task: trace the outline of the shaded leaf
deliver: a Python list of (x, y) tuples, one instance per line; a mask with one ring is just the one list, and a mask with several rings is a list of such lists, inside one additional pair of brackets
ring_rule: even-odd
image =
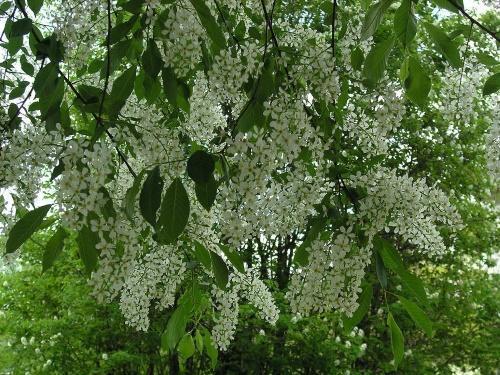
[(212, 271), (212, 262), (210, 254), (210, 252), (206, 249), (204, 245), (197, 241), (195, 241), (194, 254), (196, 258), (208, 271)]
[(392, 37), (382, 41), (374, 45), (366, 57), (365, 62), (363, 68), (363, 75), (366, 79), (367, 86), (373, 88), (379, 80), (383, 77), (385, 72), (388, 59), (391, 51), (394, 44), (394, 40)]
[(406, 270), (402, 259), (392, 244), (378, 236), (374, 238), (374, 245), (381, 257), (385, 266), (399, 275), (404, 286), (422, 303), (426, 305), (428, 304), (426, 293), (422, 281), (418, 278)]
[(161, 338), (161, 345), (164, 350), (174, 350), (177, 344), (185, 332), (187, 323), (189, 319), (192, 306), (188, 303), (183, 303), (178, 305), (168, 321), (167, 326)]
[(124, 210), (126, 215), (128, 219), (132, 221), (135, 215), (135, 201), (141, 187), (142, 178), (143, 178), (145, 171), (141, 171), (134, 180), (132, 185), (126, 192), (124, 202)]
[(489, 95), (498, 91), (500, 87), (500, 72), (498, 72), (487, 79), (483, 87), (483, 95)]
[(167, 190), (163, 199), (158, 226), (158, 234), (160, 241), (167, 243), (171, 243), (175, 241), (183, 231), (188, 221), (190, 210), (189, 198), (180, 178), (175, 178)]
[(403, 0), (400, 7), (399, 7), (394, 16), (394, 29), (396, 37), (400, 40), (404, 47), (406, 48), (414, 38), (416, 34), (417, 28), (416, 19), (414, 13), (413, 14), (412, 1), (410, 0)]
[(389, 328), (392, 350), (394, 358), (395, 367), (397, 368), (402, 360), (404, 355), (404, 338), (402, 333), (399, 327), (393, 317), (392, 313), (390, 311), (388, 314), (387, 323)]
[(99, 241), (98, 235), (90, 230), (88, 226), (84, 225), (78, 233), (76, 240), (79, 250), (79, 254), (82, 261), (89, 276), (97, 267), (98, 257), (98, 252), (96, 246)]
[(215, 168), (215, 163), (212, 155), (202, 150), (198, 150), (193, 153), (189, 158), (187, 162), (187, 172), (190, 178), (197, 183), (205, 183), (209, 181), (212, 176), (213, 172)]
[(214, 252), (210, 252), (211, 259), (212, 263), (212, 270), (213, 270), (217, 286), (221, 289), (226, 289), (228, 283), (228, 279), (229, 273), (226, 265), (223, 259), (219, 255)]
[(62, 227), (58, 227), (56, 231), (51, 237), (46, 244), (45, 247), (42, 260), (42, 272), (44, 272), (52, 266), (57, 258), (61, 253), (64, 246), (64, 241), (68, 234)]
[(210, 210), (215, 200), (217, 193), (218, 185), (214, 177), (212, 175), (208, 182), (204, 183), (195, 183), (195, 190), (196, 196), (201, 205), (208, 211)]
[(380, 24), (383, 18), (385, 12), (389, 7), (392, 4), (393, 0), (381, 0), (370, 7), (367, 12), (364, 19), (361, 31), (361, 39), (363, 40), (373, 35)]
[(403, 306), (417, 326), (423, 330), (429, 337), (433, 337), (433, 327), (432, 323), (425, 313), (418, 305), (411, 301), (399, 295), (399, 299)]
[(244, 263), (241, 257), (237, 251), (232, 249), (227, 246), (220, 244), (219, 243), (219, 247), (231, 263), (239, 272), (244, 273), (245, 273), (245, 270)]
[(123, 73), (113, 82), (113, 86), (111, 92), (109, 96), (109, 100), (108, 104), (110, 116), (116, 118), (132, 92), (133, 91), (136, 72), (136, 67), (132, 66)]
[(9, 232), (6, 244), (6, 253), (11, 253), (17, 250), (25, 241), (29, 239), (34, 232), (39, 228), (52, 205), (51, 203), (37, 208), (24, 214), (20, 220), (16, 222)]
[(153, 79), (157, 77), (162, 67), (163, 63), (162, 57), (157, 45), (154, 39), (148, 39), (147, 47), (142, 56), (142, 66), (147, 75), (148, 75)]
[(183, 336), (179, 342), (178, 347), (177, 349), (180, 356), (184, 361), (194, 355), (195, 351), (195, 345), (192, 336), (188, 333)]
[(373, 294), (373, 289), (371, 284), (365, 284), (361, 293), (358, 299), (359, 306), (357, 310), (353, 313), (352, 317), (344, 317), (343, 322), (344, 328), (346, 332), (350, 332), (356, 325), (360, 323), (366, 314), (368, 312)]
[(408, 61), (408, 74), (404, 81), (405, 91), (408, 97), (416, 104), (423, 107), (426, 103), (431, 87), (431, 80), (426, 73), (420, 64), (417, 58), (411, 56)]
[(217, 51), (226, 47), (226, 41), (223, 33), (220, 27), (211, 13), (209, 9), (204, 0), (189, 0), (195, 9), (198, 14), (201, 23), (216, 48), (216, 52)]
[(457, 47), (454, 42), (450, 39), (443, 30), (429, 23), (425, 23), (425, 26), (428, 33), (436, 47), (436, 48), (446, 59), (452, 67), (457, 68), (461, 68), (462, 64), (459, 52)]
[(160, 175), (160, 171), (158, 166), (157, 166), (148, 173), (141, 190), (139, 201), (140, 210), (143, 217), (151, 226), (156, 227), (156, 215), (161, 203), (161, 195), (163, 188), (163, 180)]
[(375, 251), (376, 267), (376, 271), (377, 277), (382, 287), (385, 289), (387, 288), (387, 275), (385, 267), (381, 258), (377, 251), (376, 253)]
[(34, 14), (38, 14), (43, 5), (43, 0), (27, 0), (28, 5), (31, 10), (32, 10)]
[(32, 27), (32, 23), (31, 19), (27, 18), (23, 18), (16, 21), (12, 23), (11, 29), (10, 31), (9, 38), (22, 36), (27, 34), (31, 31)]
[(436, 5), (442, 8), (457, 14), (459, 13), (459, 11), (456, 5), (457, 5), (462, 8), (464, 7), (463, 0), (432, 0)]

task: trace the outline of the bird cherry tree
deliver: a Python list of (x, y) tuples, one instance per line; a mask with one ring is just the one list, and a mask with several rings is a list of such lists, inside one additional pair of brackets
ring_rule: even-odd
[[(500, 82), (496, 32), (466, 10), (460, 0), (413, 1), (409, 0), (351, 1), (205, 0), (11, 0), (0, 3), (4, 26), (2, 37), (2, 92), (0, 156), (0, 187), (5, 197), (14, 197), (17, 216), (6, 214), (3, 227), (8, 236), (4, 257), (15, 258), (24, 242), (38, 229), (50, 227), (54, 233), (45, 245), (44, 270), (49, 269), (68, 241), (75, 241), (96, 300), (103, 303), (117, 301), (128, 325), (148, 331), (151, 310), (164, 310), (171, 315), (162, 338), (162, 348), (187, 359), (198, 349), (216, 363), (217, 350), (227, 350), (237, 328), (239, 303), (251, 303), (262, 319), (274, 325), (280, 316), (270, 289), (258, 268), (261, 261), (251, 243), (269, 243), (294, 233), (295, 244), (287, 255), (291, 274), (285, 293), (291, 310), (297, 318), (333, 310), (343, 314), (346, 327), (354, 327), (367, 311), (374, 291), (367, 275), (373, 267), (386, 298), (399, 298), (409, 315), (424, 332), (432, 336), (432, 323), (426, 315), (427, 299), (424, 285), (406, 265), (404, 258), (416, 254), (436, 263), (453, 249), (454, 235), (465, 227), (456, 208), (463, 196), (426, 177), (425, 164), (419, 176), (411, 171), (421, 164), (407, 137), (418, 136), (432, 149), (439, 147), (441, 141), (432, 122), (446, 123), (452, 135), (481, 123), (485, 130), (483, 142), (475, 146), (488, 159), (493, 184), (498, 180), (498, 90)], [(396, 368), (404, 356), (404, 336), (390, 310), (386, 318)], [(401, 279), (406, 297), (388, 287), (388, 276)]]

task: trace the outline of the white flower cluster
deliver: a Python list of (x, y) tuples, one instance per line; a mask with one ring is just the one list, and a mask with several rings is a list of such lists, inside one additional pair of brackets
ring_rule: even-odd
[(77, 230), (81, 228), (90, 212), (100, 214), (103, 207), (107, 201), (102, 190), (107, 180), (114, 170), (114, 156), (111, 148), (104, 142), (95, 143), (91, 148), (89, 141), (84, 139), (72, 139), (68, 143), (60, 158), (64, 168), (57, 183), (56, 198), (64, 224), (68, 227)]
[(191, 138), (195, 142), (211, 151), (216, 151), (210, 142), (220, 134), (227, 125), (226, 120), (223, 114), (216, 97), (213, 92), (209, 90), (208, 82), (203, 73), (198, 72), (195, 79), (192, 94), (190, 98), (190, 105), (191, 109), (187, 120), (183, 125), (183, 129)]
[[(484, 98), (481, 92), (484, 81), (492, 74), (478, 60), (475, 54), (482, 50), (474, 41), (469, 41), (468, 45), (462, 45), (460, 50), (464, 64), (462, 71), (458, 74), (456, 69), (447, 66), (443, 73), (439, 74), (442, 84), (440, 91), (435, 93), (435, 100), (432, 102), (442, 115), (444, 120), (451, 127), (469, 127), (476, 121), (479, 115), (485, 109), (492, 108), (494, 111), (498, 106), (498, 96), (495, 104), (494, 99)], [(468, 49), (468, 55), (464, 54)]]
[(54, 31), (58, 39), (64, 46), (66, 59), (71, 59), (73, 68), (79, 69), (88, 63), (87, 59), (92, 53), (94, 41), (99, 39), (102, 35), (106, 35), (107, 26), (106, 17), (100, 17), (96, 15), (106, 14), (106, 2), (99, 0), (90, 0), (84, 1), (70, 0), (66, 1), (49, 2), (39, 17), (44, 23), (48, 23), (54, 26)]
[(313, 240), (308, 248), (309, 256), (308, 265), (292, 275), (291, 282), (287, 297), (290, 301), (292, 312), (300, 316), (307, 316), (314, 312), (322, 312), (336, 310), (350, 316), (358, 309), (357, 297), (361, 290), (360, 285), (365, 273), (365, 266), (370, 263), (371, 250), (367, 247), (362, 249), (357, 245), (352, 226), (340, 228), (334, 238), (321, 238)]
[(262, 319), (273, 325), (277, 322), (279, 315), (279, 311), (274, 302), (273, 296), (265, 285), (259, 278), (255, 270), (249, 269), (244, 273), (236, 272), (231, 274), (227, 290), (222, 290), (214, 286), (212, 292), (215, 299), (214, 305), (218, 314), (214, 317), (215, 324), (212, 330), (212, 336), (216, 345), (222, 350), (226, 350), (233, 338), (238, 320), (239, 306), (239, 300), (244, 299), (257, 308)]
[[(402, 119), (405, 113), (404, 100), (401, 93), (397, 92), (397, 86), (393, 83), (387, 82), (380, 91), (378, 95), (366, 97), (365, 93), (355, 93), (351, 94), (347, 104), (347, 112), (343, 126), (343, 130), (347, 132), (350, 138), (357, 143), (362, 150), (369, 156), (375, 156), (387, 153), (389, 142), (391, 132), (399, 127)], [(360, 106), (360, 103), (366, 104)]]
[(366, 189), (366, 197), (359, 201), (359, 211), (356, 216), (364, 225), (367, 233), (373, 235), (382, 230), (392, 231), (422, 251), (434, 256), (444, 255), (446, 248), (436, 223), (444, 224), (456, 229), (461, 229), (461, 218), (457, 211), (450, 203), (447, 195), (436, 187), (429, 187), (423, 178), (414, 179), (406, 175), (399, 176), (396, 171), (382, 167), (362, 176), (360, 172), (355, 176), (351, 176), (352, 185)]
[[(293, 25), (286, 21), (276, 22), (276, 27), (288, 31), (280, 41), (283, 47), (290, 48), (300, 52), (298, 60), (290, 68), (290, 74), (292, 82), (305, 82), (315, 98), (319, 99), (327, 103), (331, 103), (337, 99), (340, 90), (338, 73), (335, 71), (336, 65), (335, 60), (332, 56), (331, 43), (331, 33), (327, 32), (320, 33), (305, 26), (300, 24)], [(285, 55), (284, 59), (287, 64), (289, 59)]]
[(489, 131), (486, 137), (486, 155), (487, 165), (492, 178), (493, 183), (496, 184), (500, 179), (500, 111), (496, 111), (492, 119), (492, 123)]
[[(269, 236), (289, 233), (294, 228), (302, 226), (308, 215), (312, 213), (314, 204), (319, 203), (323, 194), (330, 186), (324, 179), (323, 155), (329, 145), (324, 143), (310, 123), (301, 100), (288, 97), (284, 91), (275, 100), (265, 103), (264, 115), (270, 117), (269, 132), (261, 129), (245, 134), (239, 133), (231, 143), (228, 152), (232, 157), (228, 160), (239, 169), (232, 177), (230, 186), (221, 186), (219, 193), (221, 197), (221, 230), (230, 243), (237, 246), (248, 238), (262, 234)], [(308, 162), (299, 159), (303, 151), (307, 151), (312, 159), (318, 162), (318, 168), (313, 172), (307, 168)], [(288, 215), (292, 209), (295, 215)], [(273, 175), (280, 175), (280, 179)]]
[(40, 189), (40, 181), (46, 177), (44, 167), (51, 164), (54, 158), (61, 149), (62, 139), (62, 134), (58, 131), (47, 133), (43, 127), (27, 127), (5, 134), (8, 136), (0, 140), (0, 188), (4, 188), (20, 184), (21, 188), (16, 190), (16, 194), (23, 205), (27, 205), (35, 199)]
[(242, 45), (240, 49), (226, 50), (222, 50), (215, 58), (211, 69), (208, 74), (210, 87), (215, 93), (220, 102), (237, 102), (241, 101), (243, 94), (241, 89), (251, 76), (256, 77), (263, 66), (262, 55), (263, 48), (253, 41)]
[(175, 295), (178, 285), (182, 282), (184, 273), (186, 268), (181, 255), (175, 247), (169, 246), (159, 246), (151, 245), (151, 251), (145, 254), (142, 260), (137, 260), (134, 265), (133, 269), (127, 277), (122, 292), (120, 299), (120, 308), (126, 319), (126, 323), (140, 330), (147, 331), (149, 324), (149, 312), (152, 300), (155, 299), (159, 300), (159, 309), (167, 308), (173, 305), (175, 301)]
[(172, 67), (178, 76), (183, 77), (187, 75), (201, 60), (202, 52), (202, 42), (208, 43), (206, 33), (201, 24), (195, 11), (190, 2), (186, 1), (178, 1), (178, 5), (170, 7), (167, 19), (162, 30), (162, 34), (164, 38), (165, 48), (161, 50), (165, 53), (164, 58), (166, 65)]

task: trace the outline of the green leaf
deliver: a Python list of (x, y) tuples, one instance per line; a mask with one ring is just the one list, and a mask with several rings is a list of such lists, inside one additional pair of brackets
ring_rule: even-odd
[(423, 107), (426, 103), (431, 87), (431, 80), (426, 73), (420, 64), (417, 58), (411, 56), (408, 61), (408, 74), (404, 82), (405, 90), (408, 97), (416, 104)]
[(162, 69), (162, 78), (164, 91), (167, 98), (171, 105), (177, 107), (177, 103), (178, 87), (177, 79), (174, 72), (172, 68), (167, 67)]
[(478, 52), (476, 55), (477, 58), (479, 62), (486, 66), (490, 67), (493, 66), (498, 65), (500, 62), (498, 61), (494, 58), (486, 53), (482, 52)]
[(238, 119), (237, 126), (237, 130), (240, 132), (248, 132), (255, 125), (260, 125), (263, 121), (263, 107), (261, 102), (257, 102), (255, 99), (249, 102), (243, 109)]
[(78, 245), (80, 257), (84, 265), (86, 270), (89, 275), (97, 268), (98, 256), (98, 252), (96, 246), (99, 241), (99, 236), (95, 233), (90, 230), (88, 226), (84, 225), (80, 230), (77, 236), (76, 241)]
[(434, 3), (438, 6), (442, 8), (457, 14), (459, 13), (459, 11), (456, 5), (459, 5), (463, 10), (464, 5), (462, 0), (433, 0)]
[(244, 273), (245, 273), (245, 270), (244, 263), (241, 257), (237, 251), (229, 248), (230, 247), (220, 244), (219, 243), (219, 247), (231, 263), (239, 272)]
[(111, 92), (109, 96), (109, 113), (112, 118), (116, 118), (132, 92), (133, 91), (136, 72), (136, 67), (132, 66), (123, 73), (114, 81), (113, 86)]
[(208, 356), (211, 361), (211, 368), (215, 368), (218, 358), (218, 352), (214, 344), (211, 336), (209, 332), (205, 329), (203, 333), (204, 344)]
[(394, 29), (396, 37), (400, 40), (404, 48), (408, 46), (414, 38), (416, 34), (417, 29), (415, 16), (413, 12), (412, 0), (403, 0), (400, 7), (399, 7), (394, 16)]
[(217, 193), (218, 185), (214, 177), (212, 175), (208, 182), (204, 183), (195, 183), (195, 190), (196, 196), (201, 205), (209, 212), (215, 200)]
[(422, 281), (418, 278), (406, 270), (402, 259), (399, 254), (391, 243), (377, 236), (374, 239), (374, 245), (381, 257), (385, 266), (399, 275), (403, 284), (419, 301), (425, 305), (428, 304), (426, 293)]
[(135, 201), (141, 187), (142, 178), (143, 178), (145, 171), (141, 171), (141, 173), (135, 178), (133, 183), (131, 187), (126, 191), (124, 202), (124, 210), (126, 215), (129, 220), (133, 221), (135, 214)]
[(382, 287), (382, 288), (386, 289), (387, 287), (387, 275), (385, 267), (383, 263), (382, 259), (378, 253), (379, 252), (375, 252), (376, 267), (376, 271), (377, 277)]
[(185, 334), (181, 339), (178, 345), (177, 349), (179, 354), (183, 360), (186, 360), (195, 354), (195, 346), (194, 341), (191, 335), (189, 334)]
[(199, 353), (202, 353), (203, 351), (203, 338), (199, 330), (197, 330), (195, 336), (195, 341), (196, 347)]
[(11, 29), (10, 31), (9, 38), (22, 36), (27, 34), (31, 32), (32, 27), (32, 23), (31, 19), (27, 18), (23, 18), (12, 23)]
[(152, 78), (148, 75), (144, 75), (143, 85), (144, 87), (144, 95), (148, 103), (151, 104), (157, 101), (160, 95), (161, 91), (161, 85), (159, 80), (155, 78), (154, 79)]
[(215, 163), (212, 155), (202, 150), (198, 150), (193, 153), (189, 158), (187, 162), (187, 172), (190, 178), (197, 183), (207, 183), (212, 176), (215, 168)]
[(43, 95), (39, 96), (39, 109), (42, 115), (42, 119), (46, 119), (50, 115), (56, 111), (59, 111), (61, 103), (63, 99), (64, 95), (65, 84), (63, 79), (61, 77), (57, 77), (55, 82), (55, 86), (51, 91), (50, 95)]
[(52, 266), (57, 258), (61, 253), (64, 246), (64, 241), (68, 234), (62, 227), (58, 227), (58, 228), (48, 241), (45, 247), (42, 262), (42, 273), (44, 272)]
[(187, 303), (183, 303), (178, 305), (168, 321), (167, 326), (161, 338), (162, 348), (166, 350), (174, 350), (177, 344), (185, 332), (187, 323), (189, 319), (192, 306)]
[(385, 72), (388, 59), (391, 51), (394, 44), (394, 40), (392, 37), (376, 44), (371, 50), (366, 57), (363, 69), (363, 75), (366, 79), (367, 86), (371, 88), (375, 87), (376, 83), (383, 77)]
[(114, 44), (122, 39), (127, 36), (127, 35), (133, 27), (138, 19), (139, 15), (135, 15), (125, 22), (116, 25), (111, 29), (110, 34), (110, 44)]
[(34, 74), (34, 68), (32, 64), (28, 62), (26, 57), (23, 53), (23, 55), (21, 55), (20, 60), (21, 67), (24, 72), (30, 76), (33, 76)]
[(149, 171), (142, 187), (139, 200), (139, 204), (141, 213), (144, 218), (151, 226), (156, 227), (156, 215), (161, 203), (161, 196), (163, 188), (163, 180), (160, 175), (160, 171), (157, 165), (153, 170)]
[(432, 323), (425, 313), (418, 305), (411, 301), (399, 295), (399, 299), (403, 306), (417, 326), (423, 330), (429, 337), (433, 337), (433, 327)]
[(204, 245), (197, 241), (195, 241), (194, 254), (196, 258), (208, 271), (212, 271), (212, 262), (210, 254), (210, 252), (206, 249)]
[(350, 332), (355, 326), (361, 322), (363, 318), (366, 314), (368, 312), (373, 294), (373, 289), (371, 284), (365, 284), (361, 293), (358, 299), (359, 306), (357, 310), (353, 313), (352, 317), (344, 317), (343, 322), (344, 328), (346, 332)]
[(28, 5), (31, 10), (32, 10), (34, 14), (38, 14), (43, 5), (43, 0), (27, 0)]
[(208, 35), (214, 44), (216, 51), (226, 48), (226, 42), (225, 37), (221, 29), (215, 19), (212, 15), (204, 0), (189, 0), (195, 9), (198, 14), (200, 21), (202, 25), (205, 29)]
[(402, 360), (404, 355), (404, 338), (402, 333), (399, 327), (393, 317), (392, 313), (390, 311), (388, 314), (387, 323), (389, 328), (392, 350), (394, 358), (395, 366), (397, 368)]
[(500, 87), (500, 72), (498, 72), (487, 79), (483, 87), (483, 95), (489, 95), (498, 91)]
[(147, 47), (142, 56), (142, 66), (147, 75), (148, 75), (153, 79), (157, 77), (162, 67), (163, 63), (162, 57), (157, 45), (154, 39), (148, 39)]
[(308, 262), (309, 253), (307, 249), (310, 247), (311, 242), (315, 240), (318, 236), (320, 232), (324, 229), (327, 223), (326, 219), (319, 217), (313, 220), (311, 227), (307, 233), (306, 237), (302, 243), (295, 252), (293, 259), (293, 263), (294, 263), (300, 266), (307, 266)]
[(364, 59), (364, 55), (361, 49), (358, 47), (351, 52), (351, 57), (350, 55), (351, 60), (351, 64), (354, 70), (361, 70), (363, 63)]
[(383, 18), (385, 12), (389, 7), (392, 4), (393, 0), (381, 0), (370, 7), (367, 12), (364, 19), (361, 31), (361, 39), (363, 40), (373, 35), (380, 24)]
[(29, 239), (34, 232), (39, 228), (52, 205), (51, 203), (37, 208), (28, 212), (10, 229), (6, 245), (6, 253), (11, 253), (17, 250), (25, 241)]
[(217, 286), (221, 289), (226, 289), (228, 282), (228, 277), (229, 275), (227, 267), (223, 259), (219, 255), (214, 252), (210, 252), (212, 263), (212, 270), (213, 270)]
[(9, 95), (9, 100), (15, 99), (21, 97), (24, 93), (29, 82), (25, 81), (21, 81), (23, 82), (19, 82), (18, 86), (16, 87), (12, 90), (11, 91)]
[(122, 8), (127, 11), (131, 13), (137, 14), (141, 12), (142, 8), (143, 3), (144, 5), (145, 0), (131, 0), (121, 5)]
[(425, 26), (428, 33), (436, 47), (436, 48), (446, 59), (452, 67), (457, 68), (461, 68), (462, 64), (457, 46), (455, 44), (446, 34), (446, 33), (439, 28), (429, 23), (425, 23)]
[(190, 210), (189, 198), (180, 178), (175, 178), (166, 192), (162, 203), (159, 221), (158, 235), (161, 242), (170, 243), (175, 241), (183, 231), (188, 221)]

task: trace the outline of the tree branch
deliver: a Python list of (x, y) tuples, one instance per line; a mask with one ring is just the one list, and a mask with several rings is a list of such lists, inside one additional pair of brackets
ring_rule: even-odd
[(495, 32), (489, 29), (471, 16), (470, 14), (466, 12), (464, 8), (455, 2), (455, 0), (448, 0), (451, 4), (457, 8), (463, 16), (464, 16), (471, 21), (470, 22), (478, 26), (479, 28), (492, 37), (498, 42), (500, 42), (500, 37), (497, 36), (498, 32)]

